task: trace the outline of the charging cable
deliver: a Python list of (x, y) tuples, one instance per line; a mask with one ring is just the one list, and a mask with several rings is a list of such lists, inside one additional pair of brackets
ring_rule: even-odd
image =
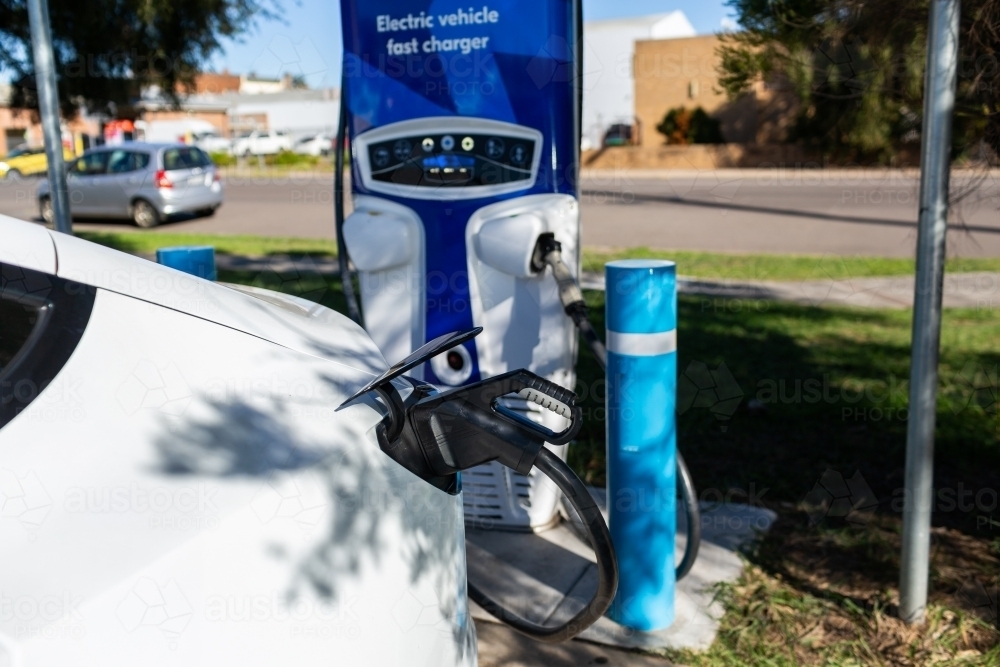
[(347, 124), (348, 116), (346, 96), (346, 78), (342, 77), (339, 118), (335, 149), (334, 182), (334, 196), (335, 226), (338, 256), (338, 262), (343, 291), (347, 304), (348, 315), (356, 323), (363, 326), (361, 313), (354, 287), (353, 277), (350, 267), (350, 261), (343, 230), (345, 219), (345, 195), (344, 182), (345, 148), (347, 141)]

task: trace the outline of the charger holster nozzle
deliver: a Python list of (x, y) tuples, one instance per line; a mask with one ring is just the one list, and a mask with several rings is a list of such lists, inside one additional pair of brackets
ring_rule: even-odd
[[(440, 393), (432, 386), (402, 375), (405, 371), (475, 336), (481, 329), (450, 335), (431, 342), (369, 384), (344, 403), (370, 391), (379, 396), (389, 412), (376, 429), (380, 446), (388, 455), (415, 474), (441, 488), (451, 490), (454, 485), (451, 481), (456, 473), (494, 460), (523, 474), (530, 472), (541, 449), (545, 444), (561, 445), (570, 441), (582, 427), (582, 411), (573, 392), (523, 369), (513, 371), (472, 384)], [(531, 402), (558, 414), (567, 420), (567, 427), (559, 432), (554, 432), (506, 405), (505, 397)]]
[[(575, 394), (524, 370), (516, 370), (475, 384), (425, 398), (408, 410), (405, 425), (400, 436), (404, 446), (419, 447), (434, 474), (443, 475), (468, 469), (494, 460), (525, 475), (529, 473), (540, 450), (546, 442), (556, 445), (566, 444), (578, 432), (582, 421), (581, 408), (575, 405)], [(569, 410), (569, 424), (561, 433), (556, 433), (504, 406), (501, 399), (514, 394), (532, 401), (538, 396), (548, 396), (557, 405)]]
[[(389, 413), (378, 430), (380, 448), (415, 474), (438, 486), (459, 472), (494, 460), (525, 475), (531, 471), (539, 452), (546, 443), (561, 445), (570, 441), (582, 426), (582, 412), (573, 393), (525, 370), (518, 370), (439, 394), (432, 387), (403, 376), (373, 389), (389, 408)], [(542, 405), (568, 418), (568, 427), (557, 433), (528, 419), (504, 404), (504, 397), (520, 398)], [(408, 383), (413, 389), (404, 401), (397, 384)]]

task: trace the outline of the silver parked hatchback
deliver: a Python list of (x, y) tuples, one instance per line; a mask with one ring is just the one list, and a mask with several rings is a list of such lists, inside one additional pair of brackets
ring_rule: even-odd
[[(152, 228), (172, 215), (183, 213), (210, 215), (223, 203), (223, 189), (217, 168), (207, 154), (198, 148), (182, 144), (149, 144), (136, 142), (90, 150), (69, 163), (68, 182), (72, 217), (124, 218), (133, 220), (141, 228)], [(54, 219), (48, 179), (40, 183), (37, 193), (41, 215), (50, 225)]]

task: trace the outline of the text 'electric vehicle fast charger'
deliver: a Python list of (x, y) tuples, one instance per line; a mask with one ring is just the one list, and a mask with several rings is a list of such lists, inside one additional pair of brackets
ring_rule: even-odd
[[(517, 628), (554, 641), (574, 635), (603, 614), (616, 590), (617, 568), (606, 525), (579, 479), (542, 445), (567, 441), (581, 425), (573, 394), (527, 371), (513, 371), (443, 393), (405, 374), (441, 352), (472, 339), (478, 331), (442, 336), (390, 368), (366, 332), (345, 317), (307, 300), (268, 290), (212, 283), (30, 223), (0, 217), (0, 563), (0, 663), (15, 667), (151, 665), (287, 664), (476, 665), (475, 630), (468, 613), (461, 470), (493, 460), (527, 474), (535, 466), (555, 482), (587, 523), (602, 579), (594, 601), (566, 625), (542, 629), (523, 619), (507, 618)], [(568, 426), (557, 434), (505, 407), (499, 399), (511, 394), (562, 416)]]

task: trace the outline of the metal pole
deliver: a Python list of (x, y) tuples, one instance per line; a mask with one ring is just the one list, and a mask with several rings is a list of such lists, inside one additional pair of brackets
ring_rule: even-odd
[(933, 463), (937, 378), (948, 203), (952, 118), (955, 101), (960, 0), (931, 0), (928, 36), (928, 58), (924, 94), (924, 112), (921, 154), (920, 205), (917, 250), (917, 266), (911, 352), (911, 379), (907, 433), (899, 615), (906, 623), (921, 623), (924, 619), (929, 579), (930, 530), (933, 493)]
[(72, 233), (70, 209), (61, 134), (57, 83), (47, 0), (27, 0), (33, 48), (35, 74), (48, 168), (48, 174), (54, 217), (54, 229), (59, 232)]

